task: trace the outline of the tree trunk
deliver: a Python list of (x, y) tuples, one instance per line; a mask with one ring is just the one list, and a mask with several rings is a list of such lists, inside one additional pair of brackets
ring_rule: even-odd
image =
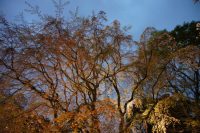
[(96, 107), (94, 101), (91, 106), (92, 118), (91, 117), (92, 122), (91, 126), (92, 125), (91, 129), (91, 133), (100, 133), (100, 128), (99, 124), (98, 115), (96, 111)]
[(121, 113), (120, 118), (119, 131), (119, 133), (124, 133), (124, 128), (125, 124), (124, 119), (124, 115), (122, 114)]

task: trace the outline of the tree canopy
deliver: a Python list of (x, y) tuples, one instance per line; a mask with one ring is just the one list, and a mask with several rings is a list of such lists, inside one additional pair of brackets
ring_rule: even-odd
[(71, 20), (67, 20), (61, 16), (62, 10), (57, 10), (56, 17), (43, 15), (37, 10), (31, 6), (31, 12), (36, 13), (41, 20), (34, 23), (11, 23), (2, 15), (0, 19), (0, 128), (0, 132), (65, 132), (102, 133), (153, 132), (196, 132), (200, 131), (200, 46), (199, 34), (196, 28), (197, 22), (186, 23), (177, 27), (170, 32), (165, 30), (159, 31), (152, 27), (146, 28), (139, 41), (134, 41), (131, 35), (128, 34), (127, 27), (122, 27), (119, 21), (115, 20), (111, 24), (107, 24), (106, 13), (102, 11), (87, 17), (81, 17), (76, 13), (72, 14)]

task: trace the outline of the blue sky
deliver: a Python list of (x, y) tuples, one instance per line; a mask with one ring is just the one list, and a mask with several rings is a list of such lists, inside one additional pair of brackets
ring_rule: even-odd
[[(85, 16), (91, 15), (92, 11), (97, 12), (101, 10), (105, 11), (110, 22), (116, 19), (120, 21), (123, 26), (131, 26), (130, 35), (131, 33), (136, 41), (147, 26), (152, 26), (159, 30), (163, 29), (172, 30), (176, 25), (181, 24), (185, 22), (189, 22), (193, 20), (200, 21), (200, 3), (194, 4), (192, 0), (70, 0), (70, 4), (66, 6), (65, 10), (65, 14), (68, 14), (69, 10), (74, 11), (79, 6), (79, 14)], [(27, 8), (26, 3), (25, 5), (25, 0), (0, 0), (0, 10), (6, 15), (8, 19), (13, 20), (17, 14)], [(34, 5), (38, 5), (42, 11), (49, 14), (54, 13), (54, 9), (51, 0), (26, 0)], [(25, 17), (30, 21), (33, 19), (30, 15)]]

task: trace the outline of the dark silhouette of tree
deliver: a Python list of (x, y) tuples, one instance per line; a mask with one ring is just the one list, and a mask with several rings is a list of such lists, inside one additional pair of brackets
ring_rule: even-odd
[(2, 132), (88, 132), (92, 133), (107, 132), (111, 133), (116, 132), (124, 133), (131, 132), (176, 132), (174, 131), (194, 132), (199, 130), (199, 99), (200, 91), (199, 86), (200, 78), (199, 76), (200, 56), (198, 32), (196, 30), (196, 22), (186, 23), (182, 26), (177, 26), (173, 31), (169, 32), (165, 30), (159, 31), (151, 27), (147, 28), (141, 36), (140, 42), (133, 41), (132, 36), (128, 34), (127, 29), (121, 27), (120, 22), (116, 20), (110, 24), (106, 24), (107, 20), (105, 12), (101, 11), (88, 17), (80, 17), (77, 12), (72, 13), (71, 19), (66, 20), (62, 15), (65, 3), (54, 1), (56, 12), (56, 16), (44, 15), (40, 12), (38, 7), (27, 3), (29, 7), (29, 12), (35, 14), (39, 17), (38, 21), (33, 23), (14, 23), (8, 22), (2, 15), (0, 18), (0, 105), (0, 128)]

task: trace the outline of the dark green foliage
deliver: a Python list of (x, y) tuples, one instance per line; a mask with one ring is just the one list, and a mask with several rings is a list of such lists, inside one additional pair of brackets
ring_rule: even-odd
[(177, 42), (178, 47), (184, 47), (190, 45), (194, 45), (200, 47), (200, 28), (198, 31), (197, 27), (197, 23), (200, 23), (198, 22), (193, 21), (189, 23), (184, 23), (183, 25), (179, 25), (175, 27), (175, 29), (171, 31), (171, 35), (174, 37)]

